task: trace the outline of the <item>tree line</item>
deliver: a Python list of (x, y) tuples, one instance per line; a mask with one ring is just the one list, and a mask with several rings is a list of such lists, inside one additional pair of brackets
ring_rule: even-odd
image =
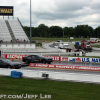
[[(44, 24), (41, 24), (37, 27), (32, 27), (31, 30), (32, 30), (31, 35), (33, 37), (38, 37), (53, 38), (61, 38), (59, 37), (64, 38), (71, 37), (78, 38), (82, 37), (86, 38), (89, 37), (87, 38), (92, 37), (98, 37), (99, 39), (100, 35), (100, 26), (98, 26), (98, 27), (94, 29), (90, 26), (86, 25), (78, 25), (75, 27), (65, 27), (63, 28), (59, 26), (53, 26), (49, 27)], [(24, 28), (28, 36), (30, 37), (30, 27), (24, 26)]]

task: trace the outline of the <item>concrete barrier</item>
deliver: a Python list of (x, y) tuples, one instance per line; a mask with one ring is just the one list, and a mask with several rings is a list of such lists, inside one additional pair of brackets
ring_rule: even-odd
[(86, 53), (86, 56), (100, 56), (100, 53), (96, 52), (98, 53), (94, 52), (96, 53), (93, 52), (89, 52), (91, 53)]
[(29, 44), (31, 43), (23, 44), (19, 43), (13, 44), (11, 43), (7, 44), (5, 43), (3, 44), (4, 43), (0, 44), (0, 48), (6, 48), (4, 49), (11, 48), (30, 48), (35, 49), (36, 47), (37, 46), (33, 43)]

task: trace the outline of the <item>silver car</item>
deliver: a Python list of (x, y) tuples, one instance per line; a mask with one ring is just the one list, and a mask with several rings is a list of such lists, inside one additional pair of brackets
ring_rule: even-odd
[(21, 68), (21, 63), (12, 61), (8, 59), (2, 59), (1, 57), (0, 62), (0, 68), (10, 68), (17, 69)]

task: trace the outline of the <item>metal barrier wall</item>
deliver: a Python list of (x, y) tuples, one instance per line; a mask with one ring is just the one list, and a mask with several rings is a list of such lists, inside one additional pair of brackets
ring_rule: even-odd
[(35, 43), (24, 43), (26, 44), (22, 43), (9, 43), (5, 44), (7, 43), (4, 43), (0, 44), (0, 46), (1, 50), (3, 48), (7, 49), (8, 48), (30, 48), (35, 49), (36, 46)]

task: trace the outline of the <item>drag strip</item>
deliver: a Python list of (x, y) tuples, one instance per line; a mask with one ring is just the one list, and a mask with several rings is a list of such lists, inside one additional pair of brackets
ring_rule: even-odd
[(34, 68), (30, 67), (23, 67), (20, 69), (29, 70), (34, 70), (38, 71), (36, 70), (41, 71), (49, 71), (56, 72), (60, 72), (73, 73), (78, 73), (91, 74), (95, 74), (100, 75), (100, 70), (99, 72), (97, 71), (84, 71), (74, 70), (70, 70), (58, 69), (50, 69), (42, 68), (38, 68), (32, 67)]

